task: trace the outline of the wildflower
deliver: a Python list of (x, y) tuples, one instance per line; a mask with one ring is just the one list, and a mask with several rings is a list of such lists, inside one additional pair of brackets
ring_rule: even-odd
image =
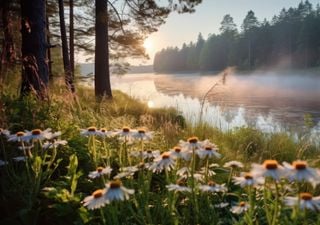
[(160, 156), (160, 151), (158, 150), (153, 151), (149, 150), (147, 151), (146, 151), (142, 153), (143, 159), (152, 159), (156, 158)]
[(105, 198), (107, 202), (108, 203), (109, 203), (115, 200), (119, 200), (123, 201), (124, 200), (128, 200), (130, 195), (134, 194), (134, 190), (132, 189), (128, 189), (123, 186), (121, 181), (119, 180), (109, 182), (106, 186), (106, 189)]
[(309, 193), (300, 193), (299, 197), (285, 197), (284, 201), (285, 205), (290, 206), (294, 206), (299, 205), (299, 208), (303, 210), (304, 209), (308, 209), (316, 211), (319, 211), (320, 209), (320, 196), (314, 197)]
[(195, 150), (193, 149), (197, 149), (201, 147), (201, 143), (198, 139), (198, 137), (194, 136), (191, 137), (187, 139), (189, 140), (185, 141), (181, 140), (179, 142), (179, 146), (181, 146), (183, 150), (190, 151)]
[(132, 136), (134, 139), (139, 140), (143, 140), (148, 141), (152, 139), (153, 137), (153, 132), (147, 132), (145, 129), (141, 128), (135, 131), (133, 131)]
[(113, 178), (115, 179), (120, 179), (126, 177), (133, 176), (135, 172), (137, 172), (139, 170), (137, 166), (129, 166), (131, 167), (126, 167), (122, 168), (122, 172), (118, 174)]
[(0, 128), (0, 135), (4, 135), (8, 137), (10, 135), (10, 131), (2, 128)]
[(8, 141), (19, 142), (26, 140), (24, 139), (26, 134), (27, 133), (25, 133), (21, 131), (20, 131), (15, 134), (9, 135), (8, 137)]
[(230, 203), (225, 202), (221, 202), (223, 203), (215, 204), (214, 207), (217, 208), (224, 208), (230, 205), (228, 204)]
[(250, 186), (254, 186), (265, 183), (264, 182), (264, 177), (252, 177), (254, 176), (250, 173), (241, 173), (241, 176), (239, 177), (233, 177), (233, 181), (236, 185), (240, 185), (242, 187)]
[(26, 133), (24, 137), (23, 138), (24, 141), (37, 140), (42, 140), (46, 139), (51, 136), (51, 128), (49, 128), (43, 131), (40, 129), (35, 129), (31, 131), (26, 131)]
[(124, 127), (121, 129), (115, 130), (117, 131), (113, 134), (117, 136), (118, 136), (122, 139), (127, 140), (131, 140), (133, 132), (129, 127)]
[(202, 174), (205, 174), (207, 171), (207, 175), (209, 176), (213, 176), (217, 174), (213, 171), (214, 170), (208, 169), (206, 172), (206, 167), (202, 167), (200, 170), (201, 175)]
[(187, 161), (189, 161), (191, 159), (191, 155), (192, 155), (190, 151), (182, 151), (181, 147), (177, 146), (173, 147), (175, 148), (169, 150), (172, 157), (176, 159), (180, 159), (181, 158)]
[(293, 162), (292, 165), (286, 162), (283, 163), (284, 167), (287, 172), (287, 176), (290, 181), (296, 180), (297, 181), (307, 181), (311, 183), (315, 186), (316, 184), (320, 182), (320, 177), (317, 170), (309, 167), (307, 164), (307, 162), (298, 160)]
[(98, 130), (97, 135), (101, 137), (110, 137), (114, 134), (113, 133), (112, 131), (109, 131), (105, 128), (100, 128), (100, 130)]
[(226, 162), (223, 166), (224, 167), (228, 167), (234, 169), (239, 168), (243, 168), (243, 164), (241, 162), (237, 161), (228, 161), (230, 162)]
[(90, 210), (97, 209), (102, 207), (107, 203), (107, 199), (105, 198), (106, 190), (107, 189), (99, 189), (95, 191), (94, 191), (91, 196), (87, 196), (83, 201), (84, 204), (82, 204)]
[(181, 177), (186, 178), (191, 175), (190, 171), (188, 167), (182, 167), (182, 168), (178, 170), (176, 174)]
[(274, 179), (274, 180), (278, 180), (285, 175), (285, 171), (283, 167), (281, 165), (280, 166), (276, 160), (265, 160), (263, 164), (262, 165), (256, 164), (252, 164), (252, 168), (251, 173), (254, 177), (270, 177)]
[(60, 136), (61, 136), (62, 132), (61, 134), (61, 131), (56, 132), (52, 133), (51, 132), (46, 135), (46, 139), (51, 140), (53, 140)]
[(26, 161), (27, 157), (26, 159), (26, 156), (20, 156), (12, 158), (13, 160), (17, 162)]
[(248, 211), (248, 210), (250, 206), (248, 203), (241, 201), (238, 205), (234, 206), (230, 209), (231, 212), (235, 214), (241, 214), (247, 211)]
[(80, 134), (80, 135), (85, 136), (95, 136), (99, 134), (99, 133), (96, 127), (92, 126), (90, 127), (89, 127), (86, 129), (81, 129)]
[(104, 167), (99, 167), (95, 170), (97, 171), (93, 171), (89, 173), (88, 177), (92, 179), (98, 178), (102, 176), (103, 175), (109, 175), (111, 173), (112, 169), (113, 168), (108, 167), (102, 168)]
[(170, 184), (165, 186), (167, 187), (169, 191), (182, 192), (191, 192), (191, 188), (187, 187), (182, 184)]
[(153, 163), (153, 164), (148, 168), (154, 172), (160, 172), (165, 169), (165, 170), (170, 171), (175, 166), (175, 162), (173, 158), (171, 157), (170, 152), (164, 152), (163, 154), (155, 159)]
[(214, 148), (210, 146), (209, 146), (202, 148), (196, 152), (198, 154), (199, 158), (203, 159), (207, 157), (209, 158), (213, 157), (220, 158), (221, 156), (222, 155), (217, 152), (217, 149)]
[(215, 183), (216, 182), (210, 181), (209, 181), (207, 185), (200, 185), (199, 188), (202, 192), (225, 192), (227, 191), (227, 187), (226, 189), (225, 184), (220, 185)]
[(3, 166), (8, 164), (8, 162), (3, 160), (0, 160), (0, 166)]
[(54, 148), (55, 146), (55, 148), (61, 145), (66, 145), (68, 142), (65, 140), (55, 140), (57, 141), (49, 142), (45, 142), (42, 147), (43, 147), (44, 150), (50, 148)]

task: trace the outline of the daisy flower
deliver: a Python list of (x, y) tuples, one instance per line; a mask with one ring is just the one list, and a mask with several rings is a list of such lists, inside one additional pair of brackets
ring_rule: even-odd
[(152, 139), (153, 137), (153, 132), (147, 132), (145, 129), (141, 128), (135, 131), (133, 131), (132, 136), (134, 139), (139, 140), (143, 140), (148, 141)]
[(237, 205), (232, 207), (230, 210), (232, 213), (237, 214), (241, 214), (247, 211), (249, 211), (247, 210), (251, 207), (250, 206), (248, 203), (241, 201), (243, 202), (241, 202)]
[(207, 175), (209, 176), (213, 176), (217, 174), (213, 171), (214, 170), (208, 169), (206, 172), (206, 167), (202, 167), (200, 170), (201, 175), (202, 174), (205, 174), (207, 171)]
[(98, 178), (102, 176), (103, 175), (109, 175), (111, 173), (112, 169), (113, 168), (108, 167), (102, 168), (104, 167), (99, 167), (95, 170), (97, 171), (93, 171), (89, 173), (88, 177), (92, 179)]
[(123, 172), (121, 172), (114, 177), (114, 179), (120, 179), (126, 177), (133, 176), (135, 172), (139, 171), (139, 168), (136, 166), (132, 166), (128, 167), (125, 167), (120, 170)]
[(47, 129), (43, 131), (40, 129), (35, 129), (31, 131), (26, 131), (26, 133), (24, 137), (23, 138), (24, 141), (37, 140), (42, 140), (46, 139), (51, 136), (51, 128), (47, 128)]
[(149, 170), (152, 170), (154, 172), (160, 172), (165, 169), (165, 170), (169, 171), (174, 168), (175, 164), (175, 162), (173, 158), (171, 156), (170, 152), (164, 152), (163, 154), (155, 159), (153, 163), (149, 168)]
[(112, 181), (107, 184), (106, 185), (105, 201), (106, 199), (107, 203), (109, 203), (116, 200), (121, 200), (121, 201), (130, 199), (129, 198), (129, 195), (135, 194), (133, 189), (128, 189), (123, 186), (121, 181), (119, 180), (114, 180), (116, 181)]
[(13, 160), (17, 162), (26, 161), (27, 157), (25, 156), (20, 156), (12, 158)]
[(188, 177), (192, 174), (191, 173), (188, 167), (182, 167), (182, 168), (178, 170), (176, 174), (181, 177), (187, 178)]
[(314, 197), (309, 193), (300, 193), (299, 197), (285, 197), (284, 201), (285, 205), (290, 206), (296, 206), (298, 205), (300, 209), (309, 209), (315, 211), (319, 211), (320, 209), (320, 196)]
[(227, 191), (227, 187), (226, 189), (225, 184), (220, 185), (215, 183), (216, 182), (210, 181), (209, 181), (207, 185), (199, 185), (199, 189), (203, 192), (225, 192)]
[(182, 151), (181, 147), (177, 146), (173, 147), (175, 148), (169, 150), (170, 153), (173, 158), (178, 159), (182, 158), (183, 159), (187, 161), (189, 161), (190, 160), (192, 155), (190, 151)]
[(242, 188), (248, 186), (254, 186), (265, 183), (264, 182), (264, 178), (262, 177), (252, 177), (254, 176), (250, 173), (241, 173), (241, 176), (239, 177), (233, 177), (233, 181), (236, 185), (240, 185)]
[(143, 159), (152, 159), (156, 158), (160, 156), (160, 152), (159, 150), (151, 151), (153, 150), (148, 150), (142, 153), (143, 155)]
[(114, 134), (113, 133), (112, 131), (109, 131), (105, 128), (99, 128), (101, 129), (97, 131), (97, 135), (101, 137), (110, 137)]
[(89, 127), (86, 129), (81, 129), (80, 131), (80, 135), (85, 136), (94, 136), (99, 134), (99, 133), (96, 127), (92, 126), (90, 127)]
[(26, 140), (24, 139), (26, 134), (27, 133), (25, 133), (21, 131), (20, 131), (15, 134), (9, 135), (8, 138), (9, 143), (11, 141), (16, 142), (20, 142)]
[(302, 161), (298, 160), (299, 161), (295, 161), (291, 164), (287, 163), (288, 162), (283, 162), (284, 167), (287, 172), (287, 176), (290, 181), (295, 181), (293, 180), (300, 181), (307, 181), (311, 183), (315, 186), (320, 182), (320, 177), (317, 170), (309, 167), (308, 166), (306, 161)]
[(191, 188), (185, 186), (181, 184), (168, 184), (170, 185), (166, 185), (166, 186), (169, 191), (182, 192), (191, 192)]
[(197, 149), (201, 147), (202, 142), (199, 141), (198, 137), (194, 136), (191, 137), (187, 139), (189, 140), (185, 141), (181, 140), (179, 142), (179, 146), (181, 146), (182, 150), (185, 151), (191, 151)]
[(252, 168), (251, 173), (254, 177), (270, 177), (274, 179), (274, 180), (278, 180), (285, 175), (285, 171), (283, 167), (281, 165), (280, 166), (276, 160), (265, 160), (263, 164), (262, 165), (258, 164), (252, 164)]
[(63, 146), (67, 144), (68, 142), (65, 140), (56, 140), (52, 142), (45, 142), (42, 147), (43, 147), (44, 151), (46, 149), (55, 147), (56, 148), (61, 145)]
[(124, 127), (121, 129), (119, 129), (115, 131), (114, 135), (118, 136), (122, 139), (126, 140), (130, 140), (132, 137), (133, 131), (128, 127)]
[(0, 128), (0, 135), (4, 135), (8, 137), (10, 135), (10, 131), (2, 128)]
[(197, 151), (196, 154), (198, 154), (199, 158), (202, 159), (206, 158), (206, 157), (210, 158), (214, 157), (219, 158), (221, 157), (221, 154), (218, 153), (216, 149), (210, 146), (208, 146), (203, 148), (202, 148)]
[(83, 206), (87, 207), (90, 210), (97, 209), (102, 207), (107, 203), (107, 199), (105, 198), (106, 190), (107, 189), (99, 189), (95, 191), (94, 191), (91, 196), (87, 196), (83, 201)]
[(62, 132), (61, 134), (61, 131), (56, 132), (52, 133), (51, 132), (46, 135), (46, 139), (51, 140), (53, 140), (60, 136), (61, 136)]
[(243, 164), (241, 162), (237, 161), (228, 161), (230, 162), (226, 162), (223, 166), (223, 167), (235, 169), (238, 168), (243, 168)]

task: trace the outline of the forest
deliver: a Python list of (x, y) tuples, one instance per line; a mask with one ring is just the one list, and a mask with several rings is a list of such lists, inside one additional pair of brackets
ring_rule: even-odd
[(220, 34), (211, 34), (206, 40), (200, 33), (197, 40), (188, 44), (184, 43), (181, 48), (175, 47), (170, 47), (162, 50), (155, 55), (154, 62), (154, 68), (155, 72), (204, 71), (214, 71), (221, 70), (229, 66), (235, 66), (241, 70), (265, 69), (266, 68), (278, 68), (291, 69), (316, 67), (320, 65), (320, 8), (318, 4), (315, 8), (309, 1), (301, 2), (296, 8), (292, 7), (288, 9), (283, 8), (278, 15), (274, 16), (271, 21), (266, 20), (260, 21), (252, 10), (248, 11), (241, 25), (241, 29), (239, 31), (233, 20), (232, 16), (228, 14), (223, 17), (220, 29)]

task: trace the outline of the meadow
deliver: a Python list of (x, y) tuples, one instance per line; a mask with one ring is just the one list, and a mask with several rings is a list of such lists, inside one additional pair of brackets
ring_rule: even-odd
[(225, 132), (202, 122), (191, 124), (174, 109), (152, 109), (120, 92), (115, 91), (113, 100), (96, 101), (91, 89), (78, 87), (76, 96), (69, 94), (61, 84), (57, 83), (50, 90), (49, 99), (40, 101), (31, 96), (20, 99), (11, 85), (5, 86), (0, 96), (1, 154), (0, 168), (1, 184), (1, 206), (0, 224), (114, 224), (266, 224), (270, 225), (283, 224), (320, 224), (320, 201), (319, 190), (320, 176), (319, 147), (308, 139), (308, 132), (300, 134), (298, 141), (286, 133), (267, 134), (250, 127), (241, 127)]

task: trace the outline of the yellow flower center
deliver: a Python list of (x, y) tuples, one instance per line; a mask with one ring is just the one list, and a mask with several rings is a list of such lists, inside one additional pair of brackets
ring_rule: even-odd
[(24, 136), (25, 133), (21, 131), (19, 132), (17, 132), (16, 135), (18, 137)]
[(120, 188), (122, 184), (120, 180), (114, 180), (116, 181), (111, 181), (110, 184), (110, 188), (112, 189), (116, 189)]
[(300, 193), (300, 198), (303, 200), (308, 201), (312, 200), (312, 196), (313, 197), (310, 193), (304, 192), (306, 193)]
[(169, 159), (170, 158), (170, 154), (168, 153), (163, 153), (162, 155), (162, 159)]
[(245, 179), (248, 180), (252, 180), (253, 178), (253, 177), (250, 173), (246, 173), (244, 176)]
[(147, 150), (147, 153), (150, 154), (153, 152), (151, 150)]
[(147, 132), (143, 129), (139, 129), (138, 132), (140, 134), (145, 134)]
[(40, 135), (42, 131), (40, 130), (42, 129), (36, 129), (32, 130), (31, 134), (32, 132), (32, 135)]
[(97, 167), (96, 171), (100, 173), (102, 172), (104, 168), (102, 167)]
[(123, 126), (122, 131), (126, 133), (130, 132), (130, 128), (128, 127), (124, 127)]
[(245, 207), (246, 205), (247, 204), (243, 201), (242, 200), (239, 204), (240, 207)]
[(105, 128), (101, 128), (100, 131), (104, 133), (108, 130)]
[(208, 185), (212, 187), (216, 186), (216, 183), (214, 181), (210, 181), (209, 180)]
[(87, 130), (90, 132), (94, 132), (98, 129), (96, 127), (92, 126), (93, 127), (89, 127)]
[(192, 138), (191, 136), (188, 140), (189, 143), (192, 144), (196, 144), (198, 142), (198, 138), (194, 136)]
[(298, 170), (305, 170), (307, 166), (307, 163), (303, 161), (294, 161), (292, 164), (295, 169)]
[(212, 151), (213, 150), (212, 147), (208, 146), (204, 148), (206, 149), (204, 150), (208, 151)]
[(276, 170), (278, 167), (278, 162), (275, 160), (265, 160), (263, 164), (264, 167), (269, 170)]
[(180, 186), (186, 186), (186, 180), (184, 179), (180, 179), (176, 181), (176, 184)]
[(97, 189), (99, 190), (94, 191), (92, 195), (94, 198), (98, 198), (102, 197), (103, 193), (103, 190), (101, 189)]
[(177, 146), (176, 146), (173, 148), (175, 152), (180, 153), (181, 152), (181, 148)]

